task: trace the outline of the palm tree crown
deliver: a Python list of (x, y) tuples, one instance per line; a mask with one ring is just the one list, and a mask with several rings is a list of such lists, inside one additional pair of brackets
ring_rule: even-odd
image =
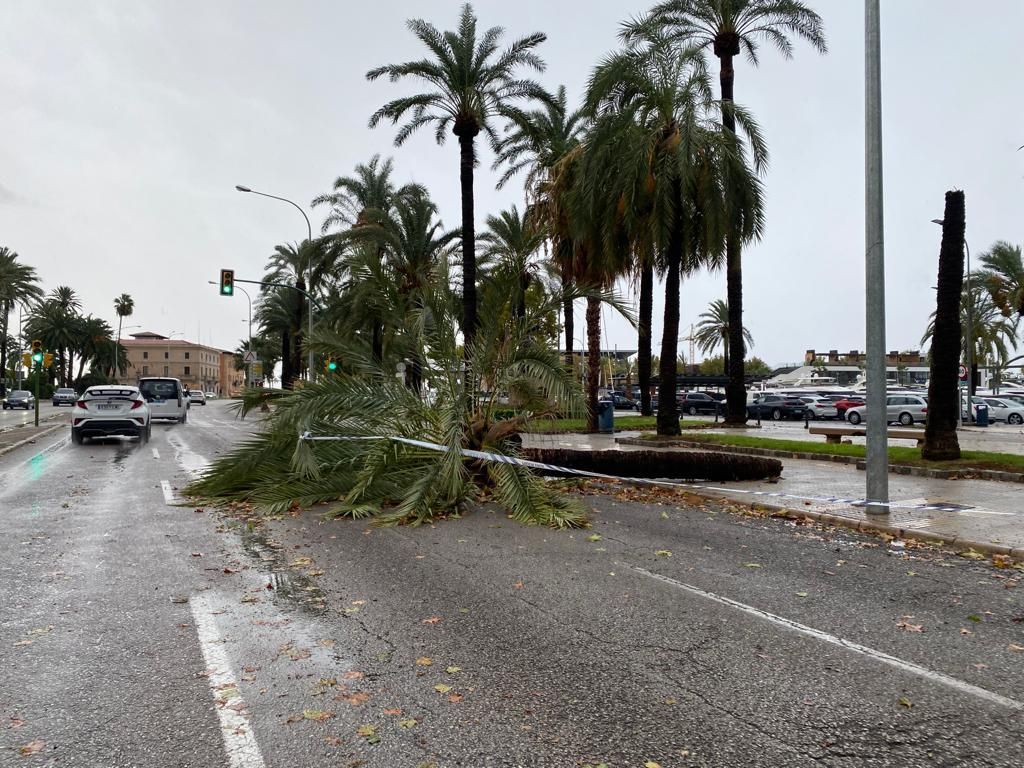
[(1021, 248), (1004, 241), (999, 241), (986, 253), (981, 254), (980, 261), (984, 268), (980, 274), (981, 279), (995, 303), (1006, 316), (1016, 313), (1019, 317), (1024, 315), (1024, 267)]
[(9, 327), (9, 315), (16, 304), (39, 300), (43, 294), (37, 284), (38, 280), (34, 268), (20, 262), (18, 254), (4, 246), (0, 246), (0, 395), (6, 395), (5, 380), (9, 350), (7, 342)]

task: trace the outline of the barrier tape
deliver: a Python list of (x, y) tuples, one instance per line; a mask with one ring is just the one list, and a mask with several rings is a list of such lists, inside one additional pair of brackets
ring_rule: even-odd
[[(862, 498), (848, 498), (833, 496), (806, 496), (781, 492), (753, 490), (674, 481), (618, 476), (566, 467), (489, 452), (460, 448), (461, 455), (489, 462), (511, 464), (528, 468), (589, 478), (633, 483), (653, 486), (746, 495), (763, 498), (785, 499), (868, 508), (875, 507), (919, 511), (960, 512), (976, 509), (965, 505), (917, 504), (872, 501)], [(299, 437), (299, 442), (336, 441), (373, 441), (386, 440), (439, 452), (450, 452), (449, 446), (410, 438), (377, 436), (314, 436), (305, 431)], [(1012, 512), (1000, 512), (988, 510), (975, 510), (990, 515), (1013, 516)]]

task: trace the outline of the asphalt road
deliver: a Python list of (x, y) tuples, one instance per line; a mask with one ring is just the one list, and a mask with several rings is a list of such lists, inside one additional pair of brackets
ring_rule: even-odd
[(72, 766), (360, 766), (390, 768), (521, 766), (638, 768), (642, 766), (1020, 766), (1024, 724), (1024, 586), (1019, 572), (927, 550), (899, 547), (849, 533), (736, 514), (718, 504), (632, 491), (585, 497), (594, 510), (592, 530), (564, 532), (522, 526), (489, 509), (423, 528), (376, 529), (358, 521), (325, 522), (312, 511), (253, 526), (175, 502), (175, 488), (248, 430), (218, 402), (191, 409), (188, 424), (158, 426), (149, 445), (117, 441), (76, 447), (58, 436), (0, 458), (0, 511), (5, 523), (0, 552), (4, 620), (0, 632), (0, 764)]

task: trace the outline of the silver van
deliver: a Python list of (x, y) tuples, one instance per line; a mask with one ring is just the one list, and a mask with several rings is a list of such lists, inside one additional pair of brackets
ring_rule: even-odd
[(148, 404), (152, 419), (172, 419), (182, 423), (187, 422), (188, 400), (180, 381), (176, 378), (160, 377), (148, 377), (139, 379), (139, 389)]

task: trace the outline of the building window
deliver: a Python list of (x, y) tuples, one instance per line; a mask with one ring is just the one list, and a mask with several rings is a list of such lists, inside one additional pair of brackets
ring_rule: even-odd
[(186, 376), (190, 375), (190, 366), (184, 366), (184, 375), (186, 375)]
[(187, 350), (184, 354), (184, 358), (185, 360), (189, 360), (190, 358), (190, 354)]
[(169, 359), (169, 352), (165, 351), (164, 354), (164, 360)]
[(142, 355), (144, 360), (147, 360), (148, 358), (148, 351), (143, 351)]
[(142, 375), (144, 376), (148, 376), (149, 372), (148, 367), (148, 365), (144, 365), (142, 368)]
[(169, 374), (169, 366), (165, 365), (164, 367), (164, 371), (163, 372), (164, 376), (168, 376)]

